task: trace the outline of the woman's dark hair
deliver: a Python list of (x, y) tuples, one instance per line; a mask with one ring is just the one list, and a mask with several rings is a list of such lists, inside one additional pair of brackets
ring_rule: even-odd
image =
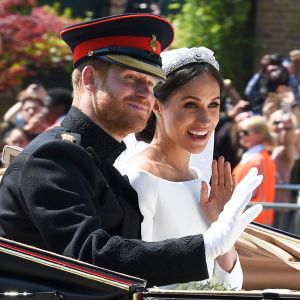
[[(154, 90), (154, 94), (158, 101), (162, 103), (166, 103), (171, 95), (179, 88), (183, 86), (196, 77), (202, 74), (209, 74), (213, 76), (217, 81), (219, 85), (221, 94), (222, 95), (224, 90), (224, 86), (223, 79), (219, 71), (210, 64), (205, 62), (199, 63), (194, 63), (188, 64), (170, 73), (167, 77), (166, 81), (158, 84), (157, 85)], [(137, 140), (141, 140), (150, 143), (154, 135), (156, 124), (156, 118), (153, 112), (152, 112), (148, 121), (146, 128), (142, 131), (136, 134)]]

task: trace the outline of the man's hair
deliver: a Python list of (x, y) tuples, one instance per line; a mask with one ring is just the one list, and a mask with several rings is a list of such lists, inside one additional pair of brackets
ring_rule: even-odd
[(104, 80), (106, 77), (107, 73), (110, 66), (110, 64), (99, 59), (91, 59), (84, 62), (74, 69), (72, 75), (73, 98), (77, 102), (80, 97), (82, 86), (81, 76), (83, 69), (87, 66), (91, 66), (95, 68), (103, 78)]
[(70, 108), (72, 104), (72, 92), (68, 89), (61, 87), (55, 87), (47, 90), (49, 97), (46, 98), (45, 101), (46, 106), (51, 110), (55, 110), (59, 109), (63, 114), (66, 114)]
[(37, 103), (41, 106), (44, 106), (44, 100), (38, 96), (34, 94), (29, 94), (22, 98), (21, 103), (22, 101), (22, 106), (20, 107), (23, 107), (27, 101), (32, 101)]

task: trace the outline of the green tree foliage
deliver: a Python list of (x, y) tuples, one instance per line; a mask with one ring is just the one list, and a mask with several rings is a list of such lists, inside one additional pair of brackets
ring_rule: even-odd
[[(61, 29), (78, 21), (78, 19), (71, 19), (72, 14), (70, 9), (65, 9), (61, 15), (58, 15), (59, 4), (57, 3), (52, 6), (38, 6), (36, 0), (0, 0), (0, 92), (10, 90), (14, 90), (17, 92), (25, 86), (29, 82), (35, 79), (43, 79), (53, 73), (60, 74), (64, 73), (69, 74), (72, 68), (72, 55), (69, 48), (62, 40), (59, 35)], [(68, 78), (66, 74), (65, 78)]]
[(250, 0), (186, 0), (180, 13), (170, 17), (175, 27), (176, 37), (172, 48), (186, 47), (205, 46), (212, 49), (215, 53), (215, 55), (220, 64), (223, 76), (231, 79), (240, 90), (244, 87), (251, 71), (251, 54), (253, 49), (251, 44), (251, 40), (248, 33), (249, 29), (249, 14), (252, 8)]

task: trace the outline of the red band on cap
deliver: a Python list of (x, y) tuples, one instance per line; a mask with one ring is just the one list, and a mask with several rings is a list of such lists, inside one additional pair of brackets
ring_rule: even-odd
[(80, 59), (86, 56), (90, 50), (95, 50), (112, 46), (124, 46), (134, 48), (142, 49), (159, 55), (161, 51), (161, 44), (155, 39), (155, 46), (153, 49), (153, 45), (150, 40), (153, 40), (153, 37), (148, 37), (126, 36), (112, 36), (108, 37), (102, 38), (97, 38), (85, 41), (77, 45), (74, 50), (74, 64)]

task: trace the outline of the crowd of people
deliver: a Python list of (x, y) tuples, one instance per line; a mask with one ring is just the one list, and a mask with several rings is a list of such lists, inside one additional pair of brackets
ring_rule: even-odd
[(5, 145), (15, 146), (23, 148), (39, 134), (45, 130), (60, 124), (62, 120), (70, 108), (72, 103), (72, 92), (66, 88), (60, 87), (56, 87), (46, 90), (42, 83), (33, 83), (29, 85), (17, 95), (16, 102), (4, 115), (0, 126), (1, 130), (0, 135), (0, 153), (1, 153)]
[[(225, 106), (221, 115), (221, 120), (217, 128), (215, 150), (216, 156), (223, 155), (231, 162), (233, 170), (239, 181), (251, 167), (256, 166), (264, 176), (263, 183), (253, 195), (252, 201), (287, 204), (285, 203), (298, 203), (298, 190), (276, 188), (276, 184), (299, 184), (299, 161), (300, 147), (299, 143), (300, 127), (300, 101), (300, 50), (292, 50), (287, 57), (277, 54), (264, 55), (261, 59), (260, 68), (247, 83), (243, 97), (224, 96), (228, 98), (229, 105)], [(297, 225), (298, 213), (282, 207), (275, 210), (266, 208), (256, 221), (287, 231), (298, 234), (300, 233)]]
[[(168, 21), (158, 16), (142, 14), (132, 14), (94, 20), (70, 26), (62, 31), (61, 36), (74, 53), (74, 70), (72, 74), (73, 92), (58, 87), (46, 90), (41, 83), (32, 83), (18, 95), (16, 104), (7, 111), (1, 125), (1, 148), (6, 144), (26, 148), (7, 167), (0, 184), (0, 236), (26, 243), (114, 270), (147, 279), (149, 285), (167, 285), (181, 282), (214, 279), (240, 289), (243, 281), (242, 271), (234, 244), (246, 227), (253, 220), (284, 229), (291, 225), (283, 214), (267, 210), (263, 211), (260, 202), (288, 202), (292, 199), (287, 191), (277, 194), (275, 183), (291, 183), (300, 147), (297, 142), (299, 133), (299, 71), (300, 51), (292, 51), (290, 62), (277, 55), (263, 56), (260, 69), (248, 83), (243, 100), (228, 81), (222, 78), (213, 51), (204, 47), (175, 49), (160, 53), (169, 47), (173, 39), (173, 27)], [(118, 161), (125, 151), (127, 141), (127, 150), (135, 148), (129, 156)], [(258, 203), (245, 210), (250, 200)], [(118, 37), (114, 33), (115, 28), (119, 28)]]

